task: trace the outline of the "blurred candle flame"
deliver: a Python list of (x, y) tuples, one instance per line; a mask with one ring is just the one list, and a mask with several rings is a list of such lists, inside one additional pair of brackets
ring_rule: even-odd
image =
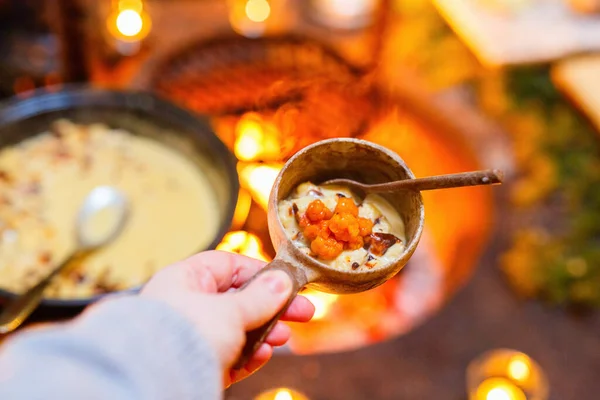
[(265, 0), (248, 0), (245, 7), (246, 17), (247, 15), (248, 19), (254, 22), (262, 22), (266, 21), (270, 14), (270, 7), (269, 3)]
[(261, 35), (265, 32), (267, 20), (271, 14), (271, 6), (267, 0), (228, 0), (229, 18), (231, 26), (236, 32), (247, 37), (256, 37)]
[(279, 388), (281, 389), (276, 389), (261, 393), (255, 400), (309, 400), (306, 396), (296, 391), (290, 389), (284, 388)]
[(486, 380), (479, 386), (475, 399), (478, 400), (526, 400), (526, 397), (523, 391), (509, 380), (502, 378), (491, 378)]
[(127, 9), (120, 12), (117, 17), (116, 21), (117, 29), (125, 36), (132, 37), (140, 33), (142, 29), (143, 25), (143, 21), (141, 15), (137, 12), (131, 9)]
[(467, 369), (467, 377), (466, 382), (470, 400), (524, 400), (530, 399), (546, 400), (548, 395), (548, 382), (544, 372), (538, 364), (528, 355), (518, 351), (509, 349), (493, 349), (472, 360)]
[(510, 377), (518, 381), (522, 382), (527, 380), (530, 374), (529, 360), (526, 356), (522, 355), (517, 355), (511, 360), (508, 366), (508, 372)]
[(503, 388), (494, 388), (487, 394), (486, 399), (487, 400), (511, 400), (510, 394)]
[(107, 20), (107, 27), (112, 36), (118, 39), (128, 42), (138, 42), (145, 38), (149, 33), (151, 28), (151, 20), (149, 16), (143, 9), (143, 2), (139, 0), (120, 0), (112, 13)]
[(280, 389), (275, 395), (274, 400), (293, 400), (292, 394), (291, 394), (289, 390), (285, 389)]

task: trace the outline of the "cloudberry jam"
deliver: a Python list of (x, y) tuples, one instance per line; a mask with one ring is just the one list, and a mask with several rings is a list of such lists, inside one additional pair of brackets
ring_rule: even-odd
[(304, 215), (295, 214), (304, 236), (310, 243), (311, 250), (318, 257), (324, 260), (333, 260), (344, 250), (355, 250), (364, 246), (366, 236), (372, 234), (373, 222), (369, 220), (358, 216), (358, 207), (351, 198), (343, 197), (338, 197), (336, 206), (333, 212), (320, 200), (315, 200), (310, 203)]

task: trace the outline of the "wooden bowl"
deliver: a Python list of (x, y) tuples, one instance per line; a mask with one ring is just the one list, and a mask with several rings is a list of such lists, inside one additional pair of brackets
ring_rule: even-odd
[(274, 269), (283, 270), (292, 278), (294, 289), (287, 304), (274, 319), (267, 324), (248, 333), (247, 340), (237, 367), (242, 367), (262, 342), (298, 292), (306, 286), (329, 293), (345, 294), (362, 292), (378, 286), (394, 276), (404, 267), (414, 252), (419, 242), (424, 225), (424, 209), (422, 197), (419, 192), (392, 193), (383, 195), (400, 214), (405, 224), (407, 242), (403, 253), (391, 263), (366, 271), (357, 270), (339, 271), (300, 251), (287, 236), (278, 215), (278, 203), (283, 200), (300, 184), (307, 181), (317, 183), (334, 178), (348, 178), (367, 183), (381, 183), (393, 180), (414, 179), (414, 175), (399, 156), (386, 148), (367, 141), (349, 138), (337, 138), (318, 142), (301, 150), (288, 160), (276, 179), (270, 195), (268, 214), (269, 231), (274, 247), (278, 251), (275, 259), (253, 277)]

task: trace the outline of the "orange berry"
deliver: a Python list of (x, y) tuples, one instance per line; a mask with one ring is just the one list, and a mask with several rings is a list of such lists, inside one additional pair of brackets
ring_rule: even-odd
[(330, 220), (324, 220), (319, 223), (319, 229), (320, 231), (319, 236), (326, 238), (332, 237), (331, 236), (331, 232), (329, 228), (330, 222)]
[(328, 238), (331, 236), (331, 232), (329, 230), (329, 221), (324, 220), (316, 224), (310, 224), (305, 228), (303, 232), (305, 237), (310, 241), (314, 240), (316, 237), (320, 236), (324, 238)]
[(310, 225), (305, 228), (303, 232), (304, 236), (307, 240), (312, 241), (316, 239), (319, 235), (320, 234), (320, 230), (318, 225)]
[(310, 226), (310, 222), (308, 218), (307, 218), (305, 214), (304, 216), (300, 217), (300, 218), (298, 222), (300, 228), (304, 229), (309, 226)]
[(358, 207), (351, 198), (339, 197), (334, 213), (320, 200), (314, 200), (309, 204), (305, 213), (301, 216), (295, 211), (296, 217), (305, 237), (310, 243), (310, 247), (315, 256), (324, 260), (332, 260), (341, 254), (344, 249), (351, 250), (356, 250), (364, 246), (366, 236), (371, 234), (374, 223), (368, 219), (358, 217)]
[(337, 240), (344, 241), (349, 241), (353, 238), (359, 236), (359, 225), (357, 219), (353, 216), (349, 214), (335, 214), (330, 221), (329, 228), (334, 235)]
[(341, 197), (339, 197), (337, 203), (335, 210), (336, 213), (346, 213), (356, 217), (358, 216), (358, 208), (354, 202), (351, 198)]
[(371, 234), (374, 223), (370, 220), (365, 218), (359, 217), (358, 220), (360, 235), (361, 236), (366, 236), (370, 234)]
[(332, 213), (321, 200), (313, 200), (308, 206), (306, 213), (306, 215), (311, 222), (318, 222), (327, 219), (331, 218)]
[(364, 246), (364, 241), (362, 237), (359, 236), (354, 238), (347, 242), (345, 247), (349, 250), (356, 250)]
[(337, 241), (333, 238), (324, 238), (319, 235), (311, 244), (311, 250), (320, 258), (326, 260), (332, 260), (336, 258), (343, 250), (343, 244)]

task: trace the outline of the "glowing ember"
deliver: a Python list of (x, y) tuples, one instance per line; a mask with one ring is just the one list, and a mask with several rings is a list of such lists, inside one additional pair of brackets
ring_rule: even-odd
[(254, 200), (266, 211), (268, 207), (268, 201), (270, 193), (276, 178), (283, 165), (284, 164), (250, 164), (248, 165), (238, 164), (238, 170), (240, 177), (240, 182), (242, 187), (250, 192)]
[(216, 250), (226, 251), (243, 255), (265, 261), (270, 261), (270, 258), (264, 253), (262, 243), (258, 237), (246, 231), (236, 231), (234, 232), (230, 232), (224, 237), (222, 242), (217, 246)]

